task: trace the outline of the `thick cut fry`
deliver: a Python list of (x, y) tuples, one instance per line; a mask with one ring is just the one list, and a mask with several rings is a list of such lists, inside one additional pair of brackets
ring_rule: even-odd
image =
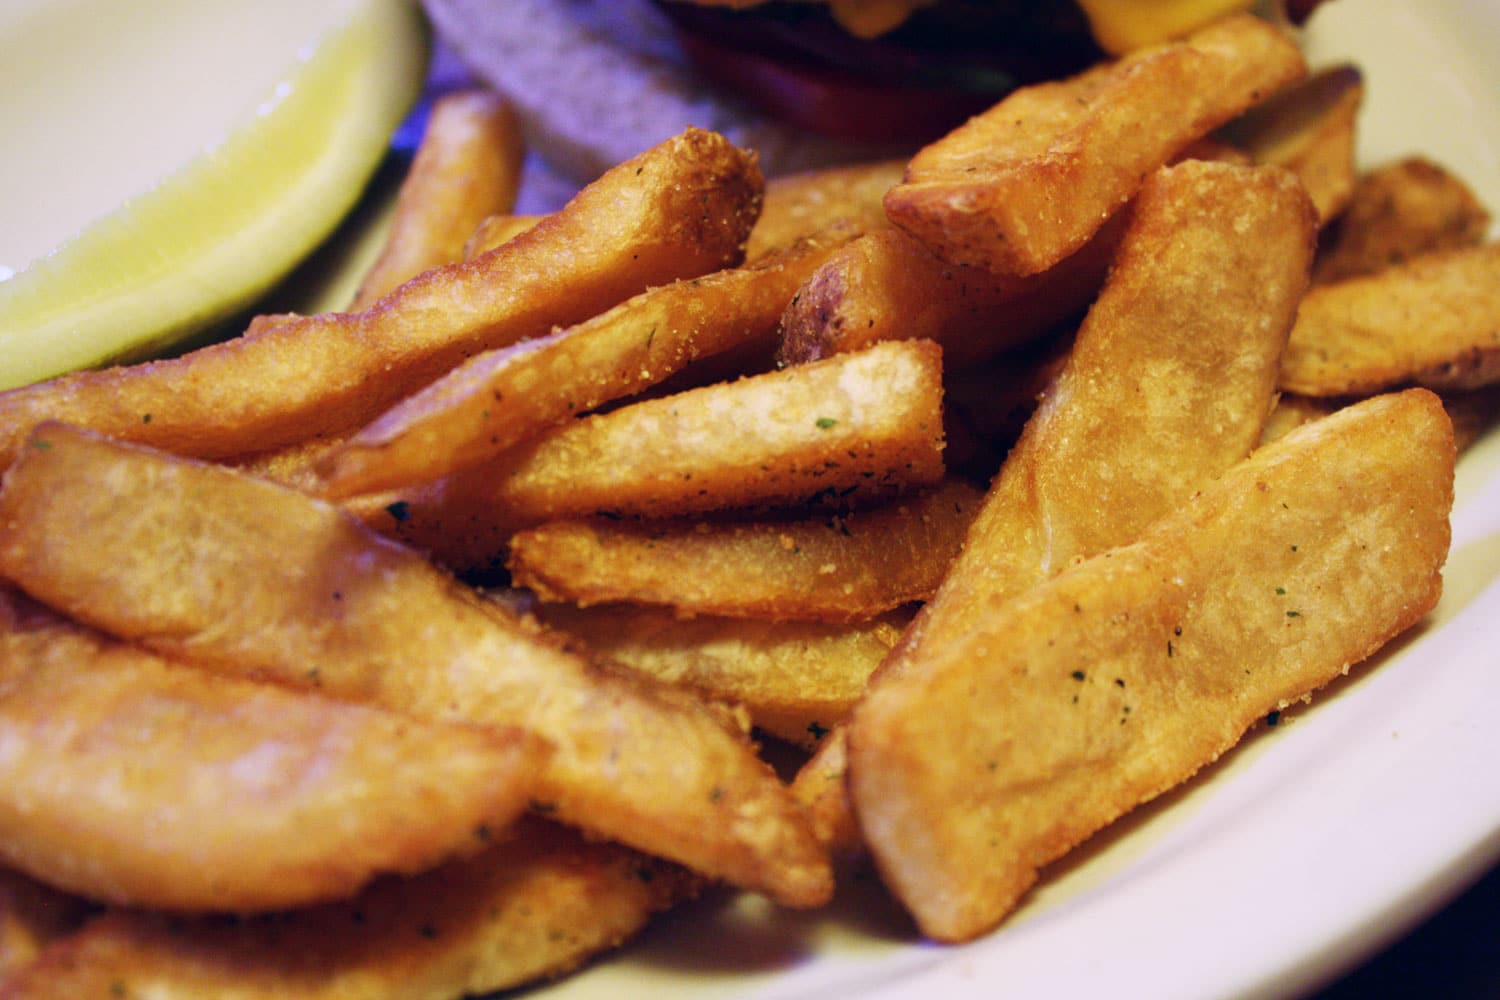
[(1274, 26), (1245, 14), (1225, 19), (1179, 42), (1141, 51), (1068, 80), (1023, 88), (919, 153), (909, 164), (904, 181), (884, 198), (888, 216), (946, 260), (988, 268), (999, 273), (1030, 274), (1047, 269), (1083, 246), (1106, 218), (1125, 205), (1145, 178), (1187, 145), (1305, 74), (1307, 68), (1295, 44)]
[(1339, 215), (1350, 202), (1356, 183), (1355, 152), (1356, 124), (1364, 93), (1362, 74), (1356, 66), (1344, 64), (1326, 69), (1258, 106), (1229, 127), (1236, 142), (1248, 150), (1256, 163), (1282, 166), (1296, 174), (1307, 189), (1317, 211), (1320, 225), (1324, 225)]
[(762, 183), (753, 157), (715, 134), (691, 129), (608, 172), (547, 221), (492, 254), (427, 272), (365, 313), (261, 318), (241, 337), (171, 360), (69, 376), (0, 395), (0, 468), (12, 461), (31, 426), (55, 418), (185, 455), (216, 458), (268, 451), (357, 427), (475, 351), (496, 348), (590, 317), (651, 285), (708, 272), (735, 263), (757, 210)]
[(989, 930), (1011, 910), (1045, 865), (1133, 807), (1175, 786), (1229, 749), (1256, 720), (1329, 682), (1422, 618), (1437, 601), (1448, 547), (1454, 471), (1451, 427), (1435, 395), (1414, 390), (1354, 405), (1262, 449), (1147, 531), (1137, 543), (1093, 558), (1016, 599), (980, 604), (970, 631), (897, 676), (883, 678), (860, 705), (848, 729), (849, 781), (861, 830), (886, 881), (932, 938), (962, 941)]
[(1080, 329), (1066, 364), (1004, 463), (942, 585), (880, 668), (880, 675), (903, 672), (907, 664), (957, 641), (969, 630), (977, 609), (1025, 591), (1077, 561), (1126, 542), (1256, 447), (1271, 403), (1279, 359), (1308, 275), (1315, 231), (1313, 209), (1299, 182), (1281, 168), (1251, 168), (1191, 160), (1158, 172), (1143, 186), (1108, 282)]
[(404, 282), (427, 270), (463, 259), (465, 243), (483, 219), (512, 210), (517, 195), (524, 152), (519, 123), (510, 107), (499, 95), (479, 89), (442, 94), (432, 105), (425, 130), (397, 198), (394, 215), (380, 255), (366, 275), (349, 310), (362, 312)]
[(14, 871), (0, 868), (0, 995), (4, 992), (7, 981), (20, 970), (31, 963), (50, 943), (75, 932), (91, 914), (95, 907), (80, 898), (60, 891)]
[(66, 621), (12, 592), (0, 590), (0, 726), (7, 750), (0, 760), (0, 855), (8, 864), (58, 887), (107, 902), (185, 910), (244, 912), (281, 908), (345, 897), (382, 872), (413, 873), (475, 848), (475, 829), (500, 828), (522, 813), (534, 789), (533, 775), (546, 755), (542, 744), (518, 730), (483, 730), (421, 722), (374, 709), (181, 666)]
[(368, 523), (460, 569), (483, 568), (501, 554), (514, 531), (551, 520), (595, 515), (667, 517), (752, 505), (792, 505), (815, 497), (871, 499), (937, 482), (943, 476), (940, 348), (928, 341), (900, 341), (794, 368), (637, 403), (559, 428), (493, 462), (420, 489), (355, 498), (349, 505)]
[(966, 483), (952, 481), (934, 490), (873, 509), (846, 514), (788, 520), (623, 523), (601, 519), (551, 522), (513, 537), (509, 565), (514, 584), (534, 590), (543, 600), (587, 605), (618, 602), (667, 606), (686, 616), (702, 614), (781, 621), (856, 622), (931, 596), (958, 550), (982, 495)]
[(1261, 444), (1265, 444), (1284, 436), (1292, 430), (1301, 425), (1328, 415), (1339, 405), (1329, 400), (1284, 393), (1280, 393), (1262, 429)]
[(1286, 391), (1313, 396), (1340, 396), (1366, 394), (1413, 382), (1433, 389), (1466, 390), (1488, 385), (1500, 376), (1500, 242), (1477, 247), (1426, 254), (1380, 272), (1313, 288), (1302, 302), (1283, 362), (1280, 384)]
[(483, 255), (534, 227), (545, 216), (531, 215), (497, 214), (488, 217), (480, 221), (464, 245), (461, 259), (466, 260)]
[(637, 932), (649, 916), (695, 891), (695, 881), (680, 870), (611, 844), (586, 842), (571, 831), (536, 820), (525, 820), (504, 841), (473, 857), (410, 879), (379, 881), (352, 901), (250, 919), (170, 919), (142, 912), (114, 911), (94, 921), (0, 989), (6, 1000), (31, 1000), (151, 996), (157, 1000), (197, 1000), (232, 997), (237, 1000), (445, 1000), (511, 988), (565, 972)]
[(683, 620), (661, 610), (618, 605), (581, 609), (566, 605), (543, 605), (536, 611), (542, 621), (579, 638), (595, 652), (664, 681), (696, 690), (710, 698), (743, 706), (755, 726), (779, 738), (810, 749), (847, 716), (863, 693), (868, 677), (897, 640), (911, 616), (905, 609), (852, 625), (764, 621), (705, 617)]
[(1278, 362), (1308, 277), (1314, 234), (1313, 210), (1295, 178), (1276, 168), (1247, 168), (1193, 161), (1159, 171), (1143, 188), (1108, 282), (1075, 338), (1069, 358), (1007, 459), (964, 543), (964, 552), (920, 622), (943, 642), (952, 632), (940, 622), (964, 620), (969, 602), (1020, 593), (1077, 560), (1122, 543), (1255, 448), (1272, 401)]
[(403, 401), (353, 437), (325, 460), (324, 496), (342, 497), (425, 482), (480, 463), (568, 418), (655, 385), (699, 359), (774, 338), (779, 317), (797, 288), (833, 249), (854, 234), (850, 232), (809, 239), (752, 267), (725, 269), (706, 276), (657, 287), (567, 331), (473, 357), (430, 386)]
[(806, 810), (815, 837), (835, 855), (852, 857), (862, 849), (862, 838), (852, 810), (847, 788), (847, 726), (840, 726), (822, 735), (813, 754), (797, 772), (791, 786), (792, 794)]
[(1314, 270), (1314, 283), (1322, 284), (1373, 273), (1428, 252), (1476, 246), (1484, 241), (1490, 225), (1490, 214), (1465, 182), (1425, 158), (1411, 157), (1385, 165), (1359, 177), (1349, 205), (1335, 226), (1325, 237)]
[(788, 247), (835, 224), (850, 223), (865, 231), (889, 227), (882, 201), (885, 192), (900, 181), (905, 167), (905, 160), (889, 160), (870, 163), (813, 170), (770, 178), (766, 184), (763, 208), (749, 236), (746, 248), (746, 260), (751, 262)]
[(372, 535), (337, 507), (231, 470), (108, 441), (55, 424), (40, 428), (0, 490), (0, 573), (75, 618), (168, 655), (227, 673), (244, 673), (396, 709), (421, 718), (528, 728), (555, 744), (538, 777), (537, 803), (567, 822), (795, 905), (821, 904), (831, 890), (831, 872), (784, 788), (747, 743), (699, 703), (637, 677), (596, 670), (579, 655), (438, 571), (413, 551)]
[(1068, 319), (1080, 316), (1099, 289), (1120, 234), (1118, 224), (1107, 224), (1082, 249), (1042, 273), (1020, 277), (998, 276), (982, 269), (946, 264), (905, 231), (893, 230), (869, 234), (838, 250), (816, 271), (792, 301), (782, 319), (782, 341), (778, 357), (783, 364), (797, 364), (893, 339), (932, 339), (942, 345), (947, 366), (958, 369), (1030, 341)]

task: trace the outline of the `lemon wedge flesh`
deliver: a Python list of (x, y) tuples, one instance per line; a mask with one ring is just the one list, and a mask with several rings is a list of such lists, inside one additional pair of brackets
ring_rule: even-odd
[(1116, 55), (1180, 37), (1225, 15), (1247, 9), (1252, 5), (1252, 0), (1079, 0), (1079, 6), (1084, 10), (1096, 39), (1104, 50)]
[(30, 383), (75, 369), (143, 358), (162, 351), (248, 307), (317, 246), (356, 202), (388, 146), (391, 133), (421, 93), (428, 52), (427, 26), (414, 0), (343, 0), (339, 21), (288, 72), (249, 118), (222, 141), (0, 284), (0, 390)]

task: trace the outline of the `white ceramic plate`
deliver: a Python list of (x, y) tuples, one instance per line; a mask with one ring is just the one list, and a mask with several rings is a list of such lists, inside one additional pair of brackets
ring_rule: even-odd
[[(1293, 995), (1311, 988), (1387, 942), (1445, 901), (1500, 856), (1500, 784), (1475, 775), (1500, 749), (1500, 434), (1492, 433), (1461, 460), (1445, 595), (1430, 621), (1272, 728), (1261, 728), (1206, 774), (1114, 827), (1051, 872), (1019, 911), (994, 934), (969, 946), (945, 948), (921, 942), (895, 907), (868, 883), (846, 887), (832, 911), (815, 914), (778, 913), (756, 898), (717, 896), (666, 918), (624, 953), (540, 992), (547, 997), (774, 997), (1023, 996), (1195, 998)], [(1450, 166), (1500, 210), (1500, 66), (1493, 49), (1500, 36), (1500, 7), (1486, 0), (1336, 0), (1318, 13), (1305, 38), (1314, 65), (1354, 59), (1365, 70), (1367, 90), (1360, 155), (1366, 165), (1417, 152)]]

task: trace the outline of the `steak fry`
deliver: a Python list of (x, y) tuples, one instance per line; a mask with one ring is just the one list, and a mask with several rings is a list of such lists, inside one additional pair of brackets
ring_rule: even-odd
[(976, 603), (969, 631), (876, 683), (848, 726), (849, 784), (862, 834), (886, 880), (931, 937), (956, 942), (988, 931), (1012, 909), (1045, 866), (1133, 807), (1175, 786), (1231, 748), (1254, 721), (1329, 682), (1423, 617), (1439, 599), (1453, 493), (1453, 430), (1435, 394), (1419, 389), (1358, 403), (1268, 445), (1151, 527), (1137, 543), (1096, 556), (1020, 597)]
[(537, 775), (536, 808), (589, 830), (795, 905), (822, 904), (832, 891), (829, 863), (786, 790), (740, 734), (730, 732), (702, 703), (638, 677), (601, 672), (556, 639), (458, 584), (411, 550), (373, 535), (337, 507), (231, 470), (110, 441), (58, 425), (43, 425), (7, 476), (0, 497), (0, 573), (74, 618), (162, 653), (227, 673), (250, 674), (431, 719), (529, 729), (551, 741), (556, 749)]

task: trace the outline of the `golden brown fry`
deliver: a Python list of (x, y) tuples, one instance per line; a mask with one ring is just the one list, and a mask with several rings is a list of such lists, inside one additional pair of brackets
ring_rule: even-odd
[(1296, 46), (1281, 30), (1249, 15), (1229, 17), (1178, 42), (1141, 51), (1068, 80), (1025, 87), (917, 154), (909, 164), (904, 181), (884, 198), (888, 216), (946, 260), (1013, 274), (1032, 274), (1046, 269), (1082, 247), (1105, 219), (1124, 206), (1147, 176), (1196, 139), (1306, 74), (1306, 66)]
[(889, 227), (882, 202), (885, 192), (900, 181), (905, 167), (905, 160), (891, 160), (813, 170), (774, 177), (767, 181), (762, 211), (750, 234), (746, 248), (746, 260), (752, 262), (766, 255), (791, 246), (797, 242), (838, 223), (851, 223), (862, 230), (871, 231)]
[(1298, 426), (1328, 415), (1337, 408), (1337, 404), (1329, 400), (1309, 397), (1283, 392), (1278, 397), (1262, 429), (1260, 444), (1264, 445), (1284, 436)]
[(792, 505), (811, 498), (872, 499), (935, 483), (943, 476), (940, 349), (929, 341), (898, 341), (803, 366), (641, 402), (559, 428), (491, 463), (418, 489), (356, 498), (349, 505), (368, 523), (460, 569), (483, 567), (502, 553), (511, 533), (545, 521), (593, 515), (667, 517), (762, 504)]
[(1279, 357), (1308, 276), (1315, 230), (1313, 209), (1299, 182), (1281, 168), (1249, 168), (1190, 160), (1157, 172), (1141, 190), (1111, 275), (1080, 330), (1064, 367), (1007, 458), (942, 585), (879, 670), (891, 675), (959, 640), (970, 628), (976, 609), (1024, 592), (1078, 560), (1124, 543), (1256, 447), (1271, 402)]
[(1160, 171), (1143, 187), (1109, 280), (1078, 333), (1066, 363), (1003, 466), (966, 540), (963, 555), (920, 620), (938, 642), (952, 634), (942, 621), (964, 619), (968, 603), (1019, 593), (1084, 557), (1122, 543), (1255, 447), (1272, 400), (1278, 360), (1308, 276), (1313, 240), (1312, 209), (1296, 180), (1283, 171), (1191, 161)]
[(483, 255), (534, 227), (545, 216), (531, 215), (497, 214), (481, 220), (464, 245), (461, 259), (466, 260)]
[(1350, 201), (1356, 183), (1355, 152), (1356, 123), (1364, 95), (1363, 77), (1357, 66), (1342, 64), (1319, 72), (1254, 109), (1229, 127), (1236, 142), (1248, 150), (1256, 163), (1283, 166), (1299, 176), (1307, 189), (1317, 210), (1320, 225), (1326, 224), (1342, 212)]
[(931, 596), (956, 554), (982, 495), (967, 483), (952, 481), (922, 494), (851, 514), (781, 520), (737, 521), (620, 522), (599, 519), (551, 522), (518, 534), (512, 539), (509, 566), (514, 584), (534, 590), (543, 600), (588, 605), (615, 602), (668, 606), (684, 616), (700, 614), (783, 621), (856, 622)]
[(852, 625), (699, 617), (682, 620), (663, 610), (616, 605), (583, 609), (557, 604), (538, 607), (541, 620), (584, 641), (594, 652), (672, 684), (686, 686), (710, 698), (742, 706), (757, 727), (777, 737), (810, 748), (845, 718), (863, 693), (869, 675), (895, 643), (911, 616), (905, 609)]
[(5, 1000), (31, 1000), (152, 996), (158, 1000), (202, 1000), (207, 997), (254, 1000), (442, 1000), (512, 988), (566, 972), (636, 933), (651, 914), (693, 893), (696, 880), (680, 870), (611, 844), (590, 842), (565, 829), (532, 818), (482, 853), (413, 878), (381, 880), (352, 901), (251, 919), (175, 918), (125, 910), (110, 912), (49, 951), (42, 960), (0, 988)]
[(512, 210), (517, 195), (524, 152), (520, 126), (510, 106), (498, 95), (481, 89), (446, 93), (433, 102), (425, 130), (397, 197), (394, 215), (380, 255), (367, 273), (349, 311), (365, 310), (398, 286), (421, 272), (463, 259), (465, 243), (483, 219)]
[(11, 977), (34, 960), (50, 943), (76, 931), (91, 914), (93, 905), (81, 899), (38, 882), (18, 872), (0, 868), (0, 995)]
[(1324, 685), (1423, 617), (1439, 598), (1454, 480), (1452, 430), (1436, 396), (1414, 390), (1354, 405), (1262, 449), (1149, 529), (1136, 544), (1092, 558), (1017, 599), (979, 604), (971, 632), (873, 687), (848, 726), (849, 781), (862, 833), (885, 879), (928, 934), (942, 940), (966, 940), (991, 928), (1012, 909), (1043, 867), (1131, 808), (1182, 782), (1230, 748), (1254, 721)]
[(854, 233), (839, 231), (808, 239), (751, 267), (733, 268), (651, 289), (602, 314), (563, 332), (476, 356), (390, 410), (323, 459), (323, 495), (337, 498), (426, 482), (479, 464), (569, 418), (659, 383), (696, 360), (752, 344), (772, 341), (780, 315), (797, 288), (828, 254)]
[(537, 805), (567, 822), (795, 905), (819, 905), (832, 889), (827, 858), (811, 839), (799, 809), (749, 745), (700, 704), (636, 677), (598, 671), (558, 640), (463, 587), (405, 547), (372, 535), (340, 509), (297, 492), (219, 467), (107, 441), (57, 424), (40, 428), (0, 490), (0, 573), (71, 616), (170, 656), (226, 673), (245, 674), (396, 709), (420, 718), (526, 728), (553, 742), (555, 750), (537, 776)]
[(1034, 339), (1064, 320), (1079, 316), (1097, 292), (1119, 238), (1120, 225), (1107, 223), (1082, 249), (1042, 273), (1022, 277), (998, 276), (982, 269), (946, 264), (905, 231), (891, 230), (869, 234), (838, 250), (816, 271), (792, 301), (782, 319), (782, 343), (777, 357), (782, 364), (798, 364), (892, 339), (931, 339), (941, 344), (949, 368), (962, 368)]
[(1314, 270), (1314, 283), (1321, 284), (1373, 273), (1419, 255), (1439, 250), (1476, 246), (1483, 242), (1489, 229), (1490, 214), (1464, 182), (1440, 166), (1420, 157), (1410, 157), (1381, 166), (1359, 177), (1349, 205), (1334, 228), (1325, 234)]
[(1338, 396), (1366, 394), (1413, 382), (1433, 389), (1460, 390), (1479, 388), (1500, 377), (1500, 242), (1477, 247), (1430, 253), (1373, 274), (1313, 288), (1302, 302), (1283, 362), (1280, 383), (1283, 390), (1313, 396)]
[(185, 455), (219, 458), (268, 451), (356, 427), (476, 351), (500, 347), (594, 315), (651, 285), (711, 271), (735, 262), (757, 211), (762, 182), (753, 156), (715, 134), (691, 129), (610, 171), (529, 233), (478, 259), (430, 270), (366, 313), (262, 318), (239, 338), (166, 361), (73, 375), (0, 395), (0, 468), (12, 461), (31, 427), (54, 418)]
[(836, 855), (847, 856), (857, 853), (862, 847), (861, 835), (853, 813), (847, 790), (847, 726), (840, 726), (823, 735), (814, 753), (798, 771), (791, 785), (792, 795), (804, 806), (817, 839)]
[(517, 730), (480, 729), (425, 723), (370, 708), (180, 666), (67, 621), (13, 592), (0, 588), (0, 730), (6, 734), (6, 753), (0, 757), (0, 856), (9, 864), (53, 885), (108, 902), (175, 909), (244, 912), (275, 909), (345, 897), (382, 872), (414, 873), (475, 849), (475, 829), (504, 827), (525, 809), (545, 754), (543, 744)]

